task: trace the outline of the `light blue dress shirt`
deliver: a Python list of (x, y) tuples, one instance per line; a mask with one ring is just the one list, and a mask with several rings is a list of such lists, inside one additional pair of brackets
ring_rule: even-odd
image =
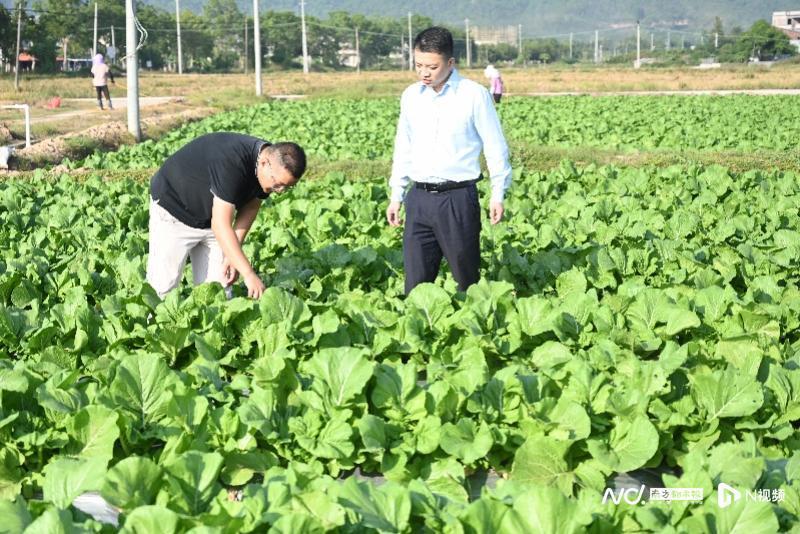
[(463, 77), (454, 69), (439, 93), (418, 81), (402, 93), (400, 114), (395, 142), (392, 172), (389, 182), (392, 201), (402, 202), (409, 181), (435, 183), (446, 181), (463, 181), (476, 179), (480, 173), (480, 154), (483, 149), (490, 175), (491, 201), (502, 202), (505, 192), (510, 185), (512, 172), (509, 162), (508, 149), (492, 98), (483, 86)]

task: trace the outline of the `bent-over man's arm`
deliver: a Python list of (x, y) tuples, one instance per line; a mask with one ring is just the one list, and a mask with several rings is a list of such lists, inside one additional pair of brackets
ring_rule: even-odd
[(262, 201), (260, 198), (254, 198), (239, 210), (237, 211), (233, 228), (240, 245), (244, 243), (245, 238), (251, 227), (257, 217)]
[[(219, 244), (225, 258), (236, 271), (241, 274), (248, 289), (248, 295), (256, 298), (260, 297), (265, 288), (263, 283), (255, 272), (242, 249), (239, 235), (234, 229), (233, 224), (236, 210), (234, 205), (222, 200), (215, 196), (213, 200), (211, 228)], [(250, 219), (244, 230), (245, 220), (241, 220), (242, 228), (237, 230), (241, 233), (242, 241), (255, 217), (248, 211)], [(241, 222), (237, 216), (237, 223)]]

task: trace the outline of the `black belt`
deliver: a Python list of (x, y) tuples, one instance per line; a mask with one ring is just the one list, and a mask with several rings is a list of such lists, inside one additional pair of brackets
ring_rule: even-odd
[(414, 182), (414, 186), (418, 189), (421, 189), (427, 192), (434, 193), (438, 193), (463, 188), (476, 184), (482, 177), (476, 178), (478, 179), (463, 181), (449, 181), (438, 183)]

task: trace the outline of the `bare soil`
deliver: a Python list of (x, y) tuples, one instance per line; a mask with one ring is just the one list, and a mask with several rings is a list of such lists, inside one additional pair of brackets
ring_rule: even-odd
[[(126, 122), (119, 120), (113, 120), (77, 131), (46, 138), (33, 144), (28, 148), (18, 148), (14, 157), (9, 163), (10, 170), (29, 170), (45, 166), (58, 165), (66, 158), (76, 159), (84, 157), (97, 149), (113, 151), (123, 145), (134, 143), (134, 138), (128, 131)], [(195, 107), (172, 112), (166, 108), (154, 111), (141, 121), (142, 134), (144, 138), (156, 138), (166, 132), (189, 122), (199, 120), (213, 114), (216, 110), (209, 108)], [(10, 136), (11, 130), (0, 124), (0, 139), (6, 131)]]

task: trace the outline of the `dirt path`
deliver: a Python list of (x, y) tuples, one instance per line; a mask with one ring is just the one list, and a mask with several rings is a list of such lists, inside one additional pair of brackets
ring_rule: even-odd
[[(60, 164), (65, 157), (80, 159), (97, 149), (116, 150), (120, 145), (132, 143), (133, 139), (127, 131), (127, 123), (123, 120), (113, 120), (78, 131), (56, 136), (48, 137), (32, 144), (30, 148), (17, 148), (15, 156), (10, 163), (12, 169), (29, 169)], [(158, 113), (141, 119), (141, 126), (144, 136), (150, 136), (154, 132), (164, 132), (178, 127), (186, 123), (196, 121), (213, 114), (215, 110), (210, 108), (196, 107), (168, 113)]]
[[(37, 124), (51, 122), (80, 117), (86, 114), (86, 109), (78, 110), (60, 113), (54, 113), (43, 116), (31, 117), (31, 124)], [(139, 97), (139, 104), (140, 108), (160, 105), (169, 103), (183, 101), (182, 97)], [(73, 98), (69, 99), (63, 99), (63, 102), (72, 102), (92, 106), (96, 106), (96, 99), (88, 98)], [(125, 97), (115, 98), (112, 95), (112, 102), (115, 110), (127, 109), (127, 100)]]

